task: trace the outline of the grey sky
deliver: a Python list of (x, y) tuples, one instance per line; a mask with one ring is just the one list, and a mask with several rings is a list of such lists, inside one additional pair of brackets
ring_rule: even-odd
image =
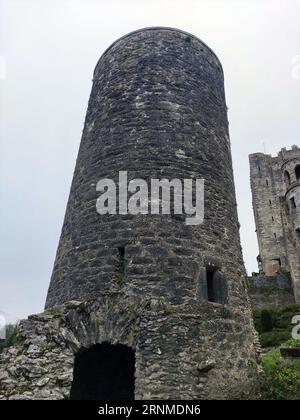
[(102, 52), (117, 38), (133, 30), (148, 26), (170, 26), (191, 32), (207, 43), (218, 55), (224, 67), (226, 91), (238, 203), (243, 248), (246, 265), (249, 272), (256, 270), (257, 245), (252, 214), (249, 180), (248, 153), (260, 151), (276, 154), (282, 148), (300, 143), (300, 0), (150, 0), (97, 0), (0, 0), (0, 83), (1, 95), (0, 126), (1, 130), (0, 187), (0, 228), (1, 234), (0, 257), (0, 310), (14, 318), (41, 311), (43, 307), (59, 237), (89, 96), (93, 69)]

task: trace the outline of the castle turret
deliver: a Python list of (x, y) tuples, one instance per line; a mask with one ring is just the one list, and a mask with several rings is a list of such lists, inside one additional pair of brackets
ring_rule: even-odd
[(300, 149), (296, 146), (292, 146), (291, 150), (283, 148), (276, 157), (260, 153), (250, 154), (250, 168), (254, 215), (256, 224), (262, 270), (267, 276), (274, 276), (280, 272), (290, 273), (293, 285), (295, 300), (300, 301)]
[[(76, 300), (86, 308), (68, 319), (77, 340), (85, 348), (105, 342), (129, 347), (132, 353), (123, 353), (125, 360), (135, 361), (135, 398), (238, 398), (251, 387), (256, 367), (255, 336), (245, 284), (245, 271), (241, 251), (222, 68), (221, 63), (212, 50), (196, 37), (179, 30), (167, 28), (148, 28), (131, 33), (119, 39), (106, 50), (96, 65), (90, 99), (64, 222), (47, 299), (46, 308), (52, 308)], [(169, 212), (159, 209), (158, 204), (168, 201), (163, 195), (154, 201), (152, 194), (155, 182), (164, 179), (173, 183), (174, 199)], [(201, 193), (194, 192), (192, 201), (185, 202), (182, 213), (175, 203), (175, 197), (187, 199), (184, 180), (204, 180), (204, 220)], [(78, 353), (75, 364), (72, 396), (81, 395), (85, 367), (92, 359), (84, 359)], [(147, 188), (147, 196), (136, 213), (129, 211), (131, 195)], [(99, 200), (110, 189), (116, 196), (111, 197), (111, 211), (102, 212)], [(97, 366), (113, 353), (112, 349), (102, 347)], [(194, 215), (191, 210), (197, 206), (197, 199), (201, 204)], [(88, 302), (97, 302), (89, 309)], [(110, 382), (114, 376), (107, 372)]]
[[(229, 300), (236, 305), (244, 305), (244, 267), (241, 253), (225, 99), (222, 67), (216, 55), (202, 42), (193, 36), (177, 30), (165, 29), (147, 29), (132, 33), (115, 42), (101, 57), (95, 69), (93, 84), (64, 223), (47, 300), (47, 308), (80, 297), (98, 296), (102, 291), (117, 288), (119, 282), (124, 283), (124, 292), (146, 296), (163, 295), (173, 302), (179, 303), (189, 298), (208, 300), (207, 277), (217, 275), (222, 292), (210, 297), (223, 303)], [(205, 222), (189, 226), (185, 214), (150, 214), (150, 204), (148, 214), (111, 214), (99, 215), (96, 210), (96, 203), (100, 193), (95, 190), (100, 179), (111, 178), (119, 188), (120, 170), (126, 186), (132, 179), (144, 179), (150, 188), (152, 179), (182, 180), (187, 179), (205, 179)], [(124, 178), (127, 171), (127, 184)]]

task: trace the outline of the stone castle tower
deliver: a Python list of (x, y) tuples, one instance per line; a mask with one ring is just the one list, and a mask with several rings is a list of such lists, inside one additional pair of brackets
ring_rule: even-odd
[(291, 150), (282, 149), (276, 157), (260, 153), (250, 154), (250, 173), (254, 212), (259, 248), (259, 257), (260, 270), (268, 276), (274, 276), (279, 272), (290, 273), (296, 301), (300, 301), (300, 149), (294, 145)]
[[(238, 398), (250, 389), (257, 372), (256, 341), (245, 284), (246, 275), (241, 252), (225, 98), (222, 66), (214, 52), (195, 36), (176, 29), (164, 28), (148, 28), (133, 32), (119, 39), (106, 50), (96, 66), (83, 134), (46, 304), (46, 315), (24, 323), (23, 330), (47, 330), (47, 343), (54, 334), (53, 341), (61, 346), (59, 364), (51, 349), (48, 353), (52, 375), (44, 390), (47, 398), (50, 384), (56, 398), (68, 397), (71, 389), (71, 398), (120, 399), (165, 399)], [(96, 212), (97, 182), (104, 178), (113, 179), (117, 185), (119, 171), (128, 171), (128, 179), (141, 178), (150, 183), (150, 179), (178, 179), (203, 178), (205, 182), (205, 222), (196, 226), (187, 225), (185, 214), (106, 214), (101, 216)], [(63, 393), (56, 385), (55, 379), (58, 369), (60, 378), (65, 371)], [(33, 388), (34, 397), (41, 395)], [(53, 325), (59, 325), (57, 334)]]

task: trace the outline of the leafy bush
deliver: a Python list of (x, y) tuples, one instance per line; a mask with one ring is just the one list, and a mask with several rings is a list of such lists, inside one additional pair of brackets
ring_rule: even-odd
[[(266, 355), (262, 357), (262, 365), (264, 369), (264, 373), (261, 381), (260, 398), (264, 399), (281, 400), (300, 400), (300, 359), (284, 358), (282, 357), (280, 351), (280, 346), (269, 351)], [(300, 346), (300, 340), (289, 340), (282, 346), (289, 347)]]
[(294, 315), (300, 314), (300, 304), (296, 305), (288, 305), (284, 307), (278, 308), (273, 308), (255, 309), (253, 312), (255, 327), (259, 334), (260, 340), (262, 347), (278, 346), (283, 343), (291, 337), (292, 327), (291, 321)]
[(287, 340), (282, 347), (300, 347), (300, 341), (299, 339), (295, 340), (297, 339), (289, 339), (291, 340)]
[(261, 328), (262, 332), (268, 332), (272, 331), (273, 327), (273, 317), (271, 311), (267, 310), (268, 309), (263, 309), (261, 312)]
[(260, 335), (260, 341), (262, 348), (278, 346), (289, 339), (291, 336), (291, 331), (287, 331), (273, 330), (273, 331), (262, 333)]

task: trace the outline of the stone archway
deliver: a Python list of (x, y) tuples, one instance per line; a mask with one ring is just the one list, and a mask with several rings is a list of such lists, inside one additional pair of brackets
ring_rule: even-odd
[(134, 383), (135, 361), (135, 353), (129, 346), (119, 344), (113, 345), (107, 343), (96, 344), (89, 348), (78, 351), (75, 357), (73, 380), (70, 395), (70, 400), (134, 400)]

